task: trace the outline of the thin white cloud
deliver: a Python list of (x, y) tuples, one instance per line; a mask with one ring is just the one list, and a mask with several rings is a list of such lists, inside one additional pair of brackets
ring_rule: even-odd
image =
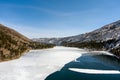
[(6, 8), (6, 7), (9, 8), (26, 8), (35, 10), (44, 12), (52, 15), (61, 16), (70, 16), (76, 14), (78, 12), (66, 12), (58, 11), (50, 9), (46, 9), (46, 8), (39, 7), (28, 5), (23, 5), (9, 4), (0, 4), (1, 7)]

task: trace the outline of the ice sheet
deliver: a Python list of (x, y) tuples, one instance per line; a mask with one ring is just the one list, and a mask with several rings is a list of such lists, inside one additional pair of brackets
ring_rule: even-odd
[(56, 47), (51, 49), (37, 50), (32, 50), (25, 55), (23, 56), (19, 59), (14, 60), (0, 63), (0, 80), (44, 80), (47, 76), (56, 71), (59, 71), (64, 65), (81, 56), (81, 54), (85, 52), (85, 51), (80, 49), (74, 48), (58, 47)]
[(80, 69), (76, 68), (69, 68), (69, 70), (76, 72), (84, 73), (91, 74), (120, 74), (120, 72), (117, 70), (101, 70), (89, 69), (82, 69), (78, 68)]

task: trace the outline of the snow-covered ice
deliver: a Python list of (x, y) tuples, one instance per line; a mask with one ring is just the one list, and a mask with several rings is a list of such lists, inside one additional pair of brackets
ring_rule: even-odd
[(44, 80), (47, 76), (56, 71), (58, 71), (66, 64), (72, 61), (81, 56), (81, 54), (85, 52), (84, 50), (75, 48), (59, 47), (55, 47), (51, 49), (36, 50), (32, 50), (23, 56), (19, 59), (14, 60), (10, 61), (2, 62), (0, 64), (0, 80)]
[(120, 74), (120, 72), (117, 70), (101, 70), (89, 69), (82, 69), (78, 68), (80, 69), (76, 68), (69, 68), (69, 70), (82, 73), (95, 74)]

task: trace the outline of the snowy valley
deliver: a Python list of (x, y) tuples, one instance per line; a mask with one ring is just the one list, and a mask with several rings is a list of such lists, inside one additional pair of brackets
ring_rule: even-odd
[[(104, 26), (99, 29), (93, 31), (88, 33), (82, 34), (75, 36), (60, 38), (35, 38), (31, 40), (44, 43), (49, 43), (53, 44), (66, 46), (73, 47), (86, 48), (98, 50), (98, 49), (103, 50), (109, 51), (110, 52), (118, 56), (119, 58), (120, 56), (120, 20), (115, 22), (114, 22)], [(92, 44), (96, 45), (98, 46), (92, 46)]]

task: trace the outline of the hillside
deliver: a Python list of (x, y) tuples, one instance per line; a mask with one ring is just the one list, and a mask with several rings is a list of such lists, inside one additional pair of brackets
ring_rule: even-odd
[(18, 58), (25, 52), (30, 50), (31, 49), (39, 49), (44, 48), (53, 47), (53, 45), (47, 44), (42, 44), (35, 42), (32, 41), (26, 37), (22, 35), (14, 30), (7, 27), (1, 24), (0, 25), (0, 61), (10, 60), (13, 59)]
[[(94, 50), (106, 50), (113, 53), (114, 54), (120, 57), (120, 20), (115, 22), (114, 22), (104, 26), (99, 29), (93, 31), (88, 33), (82, 34), (75, 36), (61, 38), (57, 38), (57, 41), (56, 39), (52, 39), (52, 42), (54, 42), (53, 44), (66, 46), (75, 47), (84, 48), (88, 48)], [(51, 42), (51, 40), (50, 38), (49, 41), (46, 42), (49, 43)], [(36, 41), (41, 42), (40, 40), (42, 39), (37, 40), (36, 38)]]
[(106, 50), (114, 54), (119, 57), (120, 57), (120, 20), (115, 22), (114, 22), (110, 24), (104, 26), (99, 29), (93, 31), (88, 33), (82, 34), (80, 35), (67, 38), (65, 38), (63, 39), (61, 44), (65, 46), (69, 46), (83, 48), (87, 48), (95, 50), (97, 49), (98, 50)]
[(110, 24), (104, 26), (99, 29), (95, 30), (91, 32), (79, 35), (66, 38), (65, 37), (65, 41), (66, 41), (69, 42), (67, 41), (71, 42), (75, 42), (79, 41), (80, 42), (95, 41), (99, 42), (100, 41), (105, 41), (113, 39), (117, 39), (117, 41), (120, 37), (120, 21), (115, 21), (117, 22), (114, 22)]

